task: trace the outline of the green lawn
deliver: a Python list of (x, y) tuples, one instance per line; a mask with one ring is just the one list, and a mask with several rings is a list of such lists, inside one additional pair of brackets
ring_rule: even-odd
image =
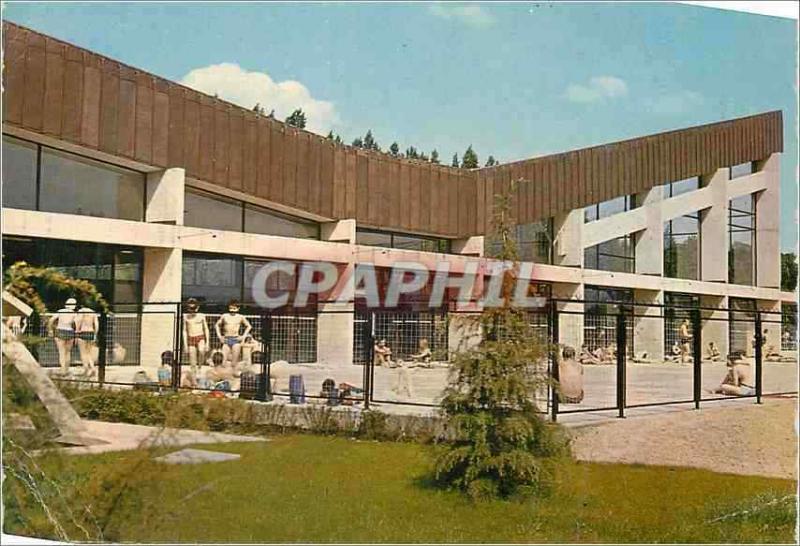
[[(164, 466), (149, 461), (136, 472), (143, 479), (134, 486), (143, 493), (136, 503), (121, 502), (108, 537), (118, 541), (219, 542), (793, 542), (796, 516), (793, 503), (786, 503), (716, 523), (705, 523), (711, 519), (758, 504), (764, 498), (793, 494), (796, 485), (791, 481), (717, 474), (703, 470), (564, 462), (557, 463), (557, 482), (549, 497), (533, 501), (501, 501), (473, 504), (455, 492), (443, 492), (431, 487), (427, 480), (433, 448), (414, 444), (380, 443), (306, 435), (290, 435), (273, 438), (269, 443), (214, 445), (209, 449), (242, 454), (240, 461), (195, 465)], [(123, 465), (131, 453), (69, 458), (58, 463), (57, 472), (74, 483), (105, 468)], [(140, 508), (153, 505), (155, 512)], [(21, 532), (11, 526), (5, 532)]]

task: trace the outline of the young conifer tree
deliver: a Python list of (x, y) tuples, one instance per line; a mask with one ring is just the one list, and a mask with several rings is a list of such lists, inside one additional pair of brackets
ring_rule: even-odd
[(494, 231), (503, 244), (498, 258), (506, 263), (498, 305), (484, 310), (481, 315), (482, 340), (476, 348), (456, 354), (451, 364), (450, 377), (441, 405), (449, 429), (455, 431), (456, 439), (445, 446), (435, 465), (436, 478), (446, 486), (458, 488), (474, 499), (538, 492), (545, 488), (549, 480), (543, 458), (565, 453), (566, 444), (559, 430), (545, 422), (537, 398), (548, 387), (547, 364), (548, 345), (546, 340), (538, 339), (530, 326), (526, 310), (515, 306), (513, 299), (519, 266), (517, 246), (513, 235), (515, 226), (510, 214), (514, 183), (509, 190), (496, 197), (494, 216)]

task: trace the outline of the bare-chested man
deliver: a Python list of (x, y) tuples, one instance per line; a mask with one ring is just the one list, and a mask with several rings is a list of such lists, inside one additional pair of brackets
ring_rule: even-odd
[(755, 394), (754, 379), (753, 372), (748, 361), (738, 359), (738, 355), (729, 355), (727, 361), (728, 370), (721, 384), (715, 389), (711, 391), (712, 393), (729, 395), (730, 396), (751, 396)]
[(218, 338), (222, 344), (223, 355), (226, 361), (230, 361), (232, 366), (237, 366), (240, 359), (241, 349), (241, 345), (245, 338), (250, 332), (252, 327), (249, 321), (243, 315), (239, 314), (240, 306), (239, 302), (235, 300), (231, 300), (228, 305), (228, 313), (223, 314), (215, 324), (215, 330)]
[(681, 364), (691, 360), (691, 344), (692, 336), (690, 332), (690, 325), (688, 319), (684, 319), (680, 325), (679, 330), (680, 352), (681, 350), (680, 359)]
[(64, 307), (51, 317), (48, 323), (48, 330), (55, 339), (58, 352), (59, 364), (62, 373), (68, 374), (72, 349), (75, 339), (76, 310), (77, 302), (75, 298), (70, 297), (66, 301)]
[(95, 373), (95, 357), (99, 352), (95, 350), (97, 333), (99, 329), (99, 322), (98, 315), (90, 307), (81, 307), (76, 315), (75, 321), (77, 342), (84, 373), (88, 378)]
[(189, 359), (191, 374), (191, 378), (190, 382), (193, 387), (198, 376), (199, 368), (205, 360), (209, 344), (209, 329), (207, 323), (205, 314), (199, 312), (199, 303), (193, 298), (189, 298), (186, 303), (186, 312), (183, 318), (183, 344)]

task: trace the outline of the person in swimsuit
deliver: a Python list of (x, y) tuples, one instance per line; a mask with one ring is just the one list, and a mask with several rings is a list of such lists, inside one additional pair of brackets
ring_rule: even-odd
[(728, 356), (727, 363), (728, 370), (722, 382), (717, 388), (710, 391), (713, 394), (722, 394), (730, 396), (753, 396), (755, 392), (753, 371), (748, 361), (738, 359), (739, 355), (733, 354)]
[(220, 316), (219, 320), (215, 323), (215, 330), (218, 338), (222, 344), (222, 350), (226, 360), (230, 361), (232, 366), (237, 366), (240, 359), (241, 349), (241, 345), (252, 329), (252, 326), (244, 315), (239, 314), (240, 306), (239, 302), (235, 300), (231, 300), (228, 305), (228, 312)]
[(205, 314), (199, 312), (199, 304), (195, 298), (189, 298), (186, 303), (186, 312), (183, 317), (183, 327), (182, 331), (183, 341), (183, 346), (188, 356), (191, 370), (192, 386), (199, 376), (199, 367), (205, 361), (209, 343), (209, 329), (207, 323)]
[(416, 363), (426, 365), (425, 367), (429, 367), (432, 355), (432, 352), (429, 346), (429, 342), (427, 338), (421, 338), (419, 342), (419, 349), (417, 354), (410, 355), (411, 360)]
[(391, 358), (392, 352), (385, 339), (381, 339), (378, 343), (374, 345), (375, 364), (379, 366), (395, 367)]
[(72, 348), (75, 340), (76, 310), (77, 302), (75, 298), (70, 297), (65, 301), (65, 306), (52, 316), (48, 323), (48, 331), (55, 339), (58, 352), (59, 364), (61, 372), (65, 374), (69, 372), (69, 368)]
[(679, 328), (680, 352), (680, 362), (685, 363), (691, 360), (691, 342), (692, 336), (690, 332), (690, 325), (688, 319), (684, 319)]
[(99, 327), (98, 315), (91, 308), (85, 307), (81, 307), (75, 317), (76, 333), (77, 343), (84, 372), (87, 377), (91, 377), (95, 371), (95, 355), (99, 353), (94, 350), (96, 343), (96, 337)]
[(583, 378), (583, 367), (581, 363), (576, 360), (576, 353), (574, 347), (566, 346), (562, 352), (562, 357), (558, 363), (559, 374), (558, 389), (560, 402), (567, 404), (577, 404), (581, 403), (584, 397)]
[(708, 347), (708, 359), (713, 362), (721, 360), (721, 354), (714, 341), (710, 341)]

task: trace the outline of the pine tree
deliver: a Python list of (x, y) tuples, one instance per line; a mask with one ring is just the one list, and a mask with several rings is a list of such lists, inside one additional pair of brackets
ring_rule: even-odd
[(340, 135), (336, 134), (334, 141), (337, 144), (343, 144), (343, 141)]
[(363, 140), (361, 138), (357, 138), (353, 140), (351, 145), (354, 147), (363, 148), (365, 147), (364, 144)]
[(474, 499), (538, 492), (546, 488), (550, 477), (542, 458), (564, 454), (567, 449), (566, 439), (554, 425), (548, 425), (538, 412), (537, 393), (548, 384), (546, 355), (549, 347), (533, 332), (525, 311), (514, 304), (519, 259), (514, 236), (515, 224), (511, 217), (511, 205), (515, 181), (509, 190), (496, 198), (493, 222), (495, 237), (502, 241), (499, 259), (513, 265), (503, 273), (500, 294), (500, 305), (486, 308), (480, 317), (482, 340), (476, 348), (455, 354), (451, 362), (451, 374), (441, 405), (449, 430), (455, 431), (455, 437), (436, 461), (435, 474), (438, 481), (450, 487), (456, 487)]
[(458, 155), (459, 154), (454, 154), (453, 159), (452, 157), (451, 167), (458, 168), (460, 164), (459, 162)]
[(363, 139), (363, 147), (368, 150), (381, 151), (381, 149), (374, 137), (371, 131), (372, 130), (368, 130)]
[(418, 159), (419, 155), (417, 150), (414, 146), (410, 146), (406, 149), (405, 156), (406, 158), (411, 159)]
[(419, 159), (426, 162), (429, 161), (429, 157), (423, 152), (422, 151), (419, 155)]
[(461, 163), (461, 168), (473, 169), (479, 166), (478, 156), (474, 151), (471, 145), (470, 145), (463, 155)]
[(262, 116), (266, 114), (264, 108), (260, 106), (260, 103), (255, 103), (257, 104), (253, 107), (252, 111)]
[(329, 140), (334, 140), (335, 136), (333, 131), (331, 129), (325, 138)]
[(306, 115), (300, 107), (291, 113), (286, 119), (285, 122), (289, 125), (302, 129), (306, 128), (306, 122), (307, 120)]
[(275, 111), (276, 110), (272, 109), (271, 110), (267, 117), (271, 119), (275, 119)]
[(431, 153), (430, 159), (431, 163), (438, 164), (440, 163), (439, 154), (437, 150), (433, 149)]
[(400, 153), (399, 148), (399, 146), (397, 142), (393, 142), (390, 147), (389, 150), (390, 155), (394, 157), (399, 157)]

